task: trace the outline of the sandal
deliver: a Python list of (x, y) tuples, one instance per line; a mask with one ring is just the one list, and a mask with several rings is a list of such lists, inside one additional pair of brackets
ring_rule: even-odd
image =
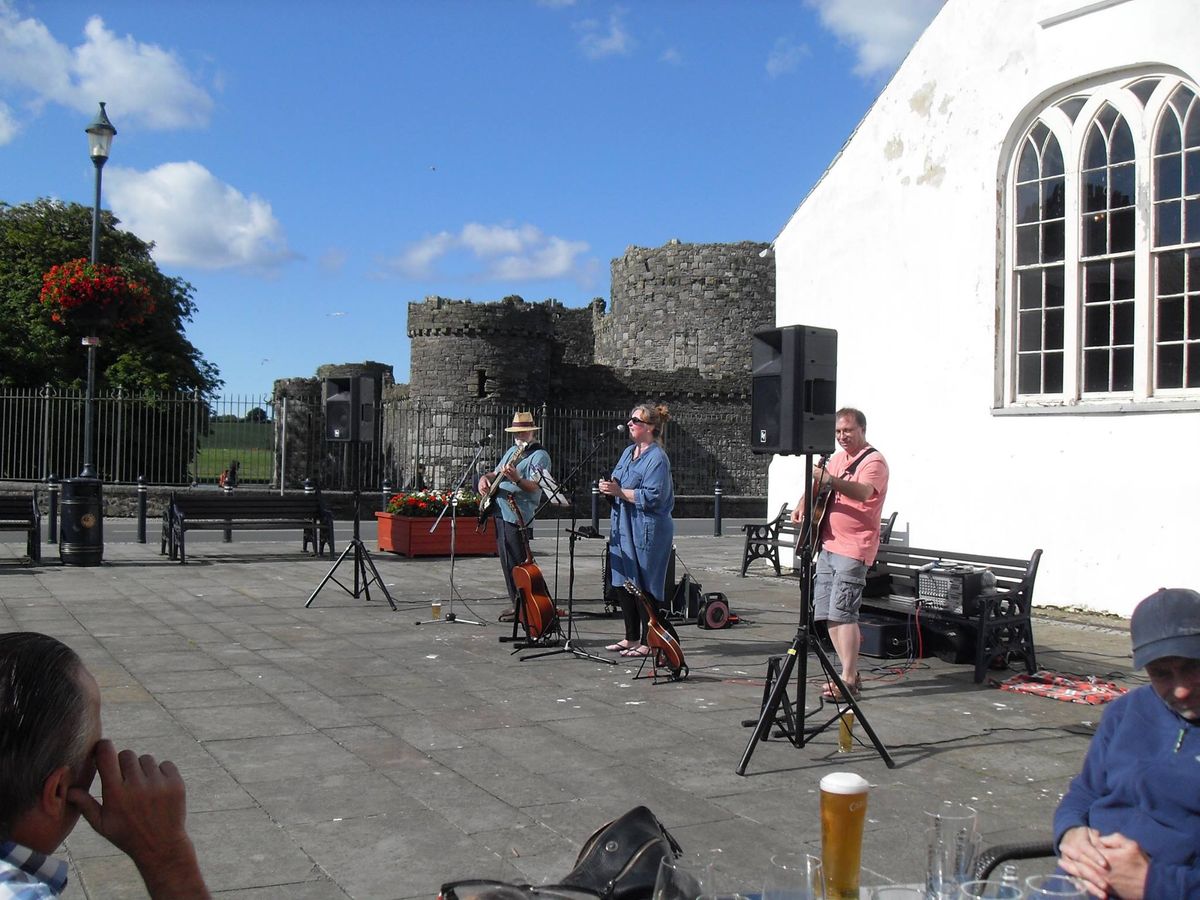
[(516, 611), (511, 609), (503, 612), (499, 615), (498, 620), (501, 622), (512, 622), (516, 616)]
[[(844, 701), (845, 699), (837, 684), (832, 682), (828, 682), (822, 692), (822, 697), (826, 699), (831, 699), (837, 701)], [(862, 688), (862, 684), (861, 675), (857, 675), (854, 683), (847, 685), (850, 696), (856, 699), (860, 697)]]
[(623, 641), (605, 646), (605, 650), (615, 652), (631, 649), (634, 645), (633, 645)]
[(624, 657), (647, 657), (651, 652), (649, 647), (645, 645), (629, 648), (620, 651), (620, 655)]

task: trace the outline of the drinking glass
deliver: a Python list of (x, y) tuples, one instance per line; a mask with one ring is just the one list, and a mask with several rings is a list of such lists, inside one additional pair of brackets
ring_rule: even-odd
[(992, 880), (975, 880), (962, 883), (959, 889), (959, 897), (963, 900), (1020, 900), (1022, 893), (1019, 887)]
[(974, 877), (974, 865), (981, 846), (981, 837), (976, 830), (978, 812), (972, 807), (947, 801), (926, 812), (927, 869), (926, 884), (927, 897), (956, 897), (958, 886)]
[(1087, 893), (1080, 882), (1069, 876), (1057, 874), (1029, 876), (1026, 880), (1026, 897), (1041, 900), (1085, 900)]
[(826, 900), (824, 873), (820, 857), (801, 853), (782, 853), (773, 855), (764, 880), (761, 900)]
[(660, 863), (653, 894), (653, 900), (695, 900), (703, 894), (716, 892), (712, 883), (711, 867), (707, 866), (698, 866), (689, 861), (681, 859), (670, 859), (664, 857)]
[(924, 890), (914, 887), (893, 885), (874, 888), (871, 895), (872, 900), (925, 900), (926, 895)]

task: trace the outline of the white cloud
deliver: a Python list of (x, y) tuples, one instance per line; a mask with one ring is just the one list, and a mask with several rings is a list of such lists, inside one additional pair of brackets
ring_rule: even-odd
[(899, 64), (925, 28), (941, 8), (946, 0), (806, 0), (807, 4), (818, 9), (822, 23), (843, 41), (856, 49), (858, 60), (854, 73), (864, 77), (890, 72)]
[(12, 115), (11, 110), (6, 104), (0, 101), (0, 146), (10, 142), (20, 128)]
[(47, 103), (55, 103), (83, 113), (95, 113), (98, 99), (106, 101), (115, 125), (134, 122), (156, 129), (206, 126), (214, 103), (206, 91), (196, 84), (178, 57), (156, 45), (138, 42), (131, 36), (119, 37), (105, 27), (103, 20), (95, 15), (84, 25), (84, 41), (72, 48), (56, 40), (43, 23), (33, 18), (21, 18), (6, 0), (0, 0), (0, 84), (15, 88), (34, 115)]
[(248, 197), (220, 180), (196, 161), (166, 163), (144, 173), (119, 166), (106, 171), (105, 188), (114, 213), (126, 228), (145, 240), (155, 242), (154, 257), (159, 263), (209, 269), (238, 268), (268, 270), (296, 257), (288, 248), (285, 235), (268, 202), (253, 194)]
[(774, 78), (795, 71), (806, 56), (810, 55), (810, 50), (807, 45), (795, 43), (790, 37), (781, 37), (777, 41), (769, 55), (766, 64), (766, 70), (769, 77)]
[(568, 240), (544, 233), (534, 225), (489, 225), (478, 223), (466, 223), (457, 235), (445, 231), (430, 235), (408, 246), (396, 257), (385, 262), (387, 269), (398, 274), (415, 278), (427, 278), (443, 274), (437, 266), (452, 254), (463, 252), (469, 260), (466, 264), (470, 277), (486, 280), (538, 280), (568, 278), (589, 282), (594, 274), (594, 262), (583, 258), (590, 246), (585, 242)]
[(610, 15), (607, 24), (607, 28), (595, 19), (589, 19), (576, 23), (575, 28), (581, 33), (580, 46), (586, 56), (592, 59), (600, 59), (615, 55), (626, 55), (630, 53), (635, 42), (626, 29), (623, 21), (625, 10), (621, 8), (615, 8)]

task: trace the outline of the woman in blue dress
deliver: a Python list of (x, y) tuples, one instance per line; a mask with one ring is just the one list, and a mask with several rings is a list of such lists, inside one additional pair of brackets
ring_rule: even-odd
[[(665, 601), (665, 584), (674, 536), (672, 514), (674, 498), (669, 459), (663, 446), (663, 430), (669, 418), (667, 405), (645, 403), (634, 408), (628, 421), (631, 444), (624, 452), (609, 479), (599, 480), (599, 491), (610, 498), (612, 505), (609, 549), (612, 585), (619, 589), (630, 580), (659, 606)], [(625, 639), (605, 648), (625, 656), (647, 656), (651, 652), (645, 641), (647, 623), (635, 598), (625, 590), (618, 590), (625, 621)]]

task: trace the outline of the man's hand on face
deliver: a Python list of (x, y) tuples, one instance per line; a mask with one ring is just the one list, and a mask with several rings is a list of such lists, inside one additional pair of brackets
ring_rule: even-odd
[(139, 868), (152, 897), (206, 896), (193, 846), (185, 828), (186, 808), (185, 785), (176, 766), (168, 760), (160, 764), (150, 755), (139, 756), (129, 749), (117, 753), (111, 740), (99, 740), (94, 751), (95, 765), (101, 780), (103, 803), (98, 802), (85, 789), (74, 787), (68, 791), (68, 800), (77, 807), (94, 830), (128, 855)]

